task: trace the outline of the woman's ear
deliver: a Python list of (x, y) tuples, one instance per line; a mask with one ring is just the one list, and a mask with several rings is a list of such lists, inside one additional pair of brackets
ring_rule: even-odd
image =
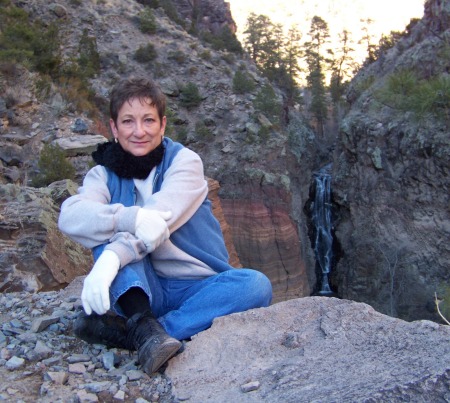
[(166, 116), (163, 116), (161, 123), (160, 130), (160, 131), (161, 136), (164, 136), (165, 131), (167, 122), (167, 120)]
[(115, 123), (113, 119), (111, 117), (110, 122), (109, 120), (111, 130), (116, 142), (117, 142), (118, 136), (118, 131)]

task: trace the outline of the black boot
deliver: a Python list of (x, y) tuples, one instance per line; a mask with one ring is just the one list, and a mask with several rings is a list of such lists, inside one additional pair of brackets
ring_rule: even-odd
[(127, 344), (127, 339), (126, 320), (120, 316), (102, 315), (98, 315), (94, 313), (88, 315), (82, 310), (73, 325), (73, 330), (76, 336), (85, 341), (91, 344), (102, 344), (108, 347), (113, 348), (129, 349), (133, 350), (135, 346)]
[(128, 333), (127, 340), (127, 344), (132, 345), (138, 352), (138, 360), (146, 373), (150, 375), (155, 372), (172, 357), (175, 355), (182, 345), (182, 343), (168, 335), (158, 321), (153, 317), (151, 313), (148, 312), (144, 313), (138, 313), (132, 316), (127, 322), (127, 327)]

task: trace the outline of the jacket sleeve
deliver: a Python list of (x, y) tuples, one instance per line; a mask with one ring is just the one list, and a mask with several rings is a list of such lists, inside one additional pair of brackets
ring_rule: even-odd
[(104, 250), (110, 250), (116, 253), (119, 258), (121, 268), (130, 263), (138, 261), (143, 259), (147, 255), (147, 251), (144, 242), (131, 234), (127, 232), (119, 232), (112, 237), (109, 243), (105, 246)]
[(96, 166), (87, 173), (84, 179), (83, 184), (78, 190), (78, 194), (70, 197), (63, 202), (58, 222), (59, 229), (74, 240), (86, 247), (91, 248), (110, 241), (113, 236), (120, 232), (128, 232), (134, 235), (136, 217), (139, 207), (135, 206), (130, 207), (126, 207), (118, 203), (109, 205), (111, 198), (107, 185), (107, 174), (105, 169), (100, 166)]
[(191, 150), (183, 148), (176, 156), (165, 173), (160, 191), (153, 194), (146, 202), (144, 207), (161, 211), (172, 211), (172, 218), (168, 221), (170, 232), (172, 233), (188, 221), (202, 204), (207, 196), (208, 192), (208, 187), (204, 175), (203, 164), (199, 156)]

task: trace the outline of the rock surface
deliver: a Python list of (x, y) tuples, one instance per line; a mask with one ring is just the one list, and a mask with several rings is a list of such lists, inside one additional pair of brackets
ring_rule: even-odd
[(407, 322), (380, 314), (365, 304), (332, 298), (311, 297), (281, 302), (268, 308), (257, 309), (216, 319), (212, 327), (194, 337), (183, 353), (170, 361), (166, 374), (172, 381), (174, 396), (181, 401), (198, 402), (351, 402), (448, 401), (450, 397), (450, 327), (427, 321)]

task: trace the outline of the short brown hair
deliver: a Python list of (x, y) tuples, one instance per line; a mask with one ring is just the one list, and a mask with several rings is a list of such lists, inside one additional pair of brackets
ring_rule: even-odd
[(117, 125), (118, 112), (125, 102), (135, 99), (143, 100), (148, 97), (151, 101), (151, 105), (156, 107), (161, 123), (165, 115), (166, 105), (166, 97), (157, 83), (150, 79), (139, 77), (130, 77), (130, 78), (120, 80), (113, 88), (110, 95), (110, 116)]

